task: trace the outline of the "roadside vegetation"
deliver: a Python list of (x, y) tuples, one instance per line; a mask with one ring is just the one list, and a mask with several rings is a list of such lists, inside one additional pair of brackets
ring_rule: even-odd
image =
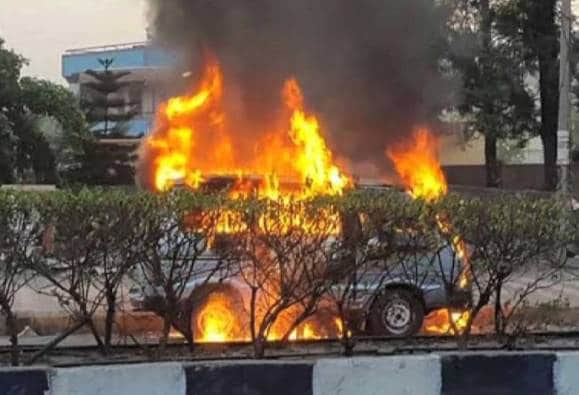
[[(469, 198), (452, 194), (435, 203), (412, 199), (397, 191), (352, 192), (340, 197), (319, 197), (304, 201), (235, 200), (180, 191), (159, 195), (139, 191), (87, 190), (43, 193), (0, 191), (0, 309), (13, 345), (12, 365), (35, 363), (76, 330), (88, 328), (103, 356), (114, 354), (114, 340), (124, 308), (122, 286), (149, 288), (162, 301), (154, 311), (163, 323), (157, 334), (158, 349), (142, 344), (152, 358), (160, 358), (173, 335), (185, 338), (194, 353), (197, 341), (218, 342), (234, 339), (252, 342), (255, 356), (263, 357), (271, 340), (282, 343), (296, 339), (340, 338), (346, 355), (355, 352), (356, 338), (382, 324), (374, 313), (395, 294), (403, 297), (417, 295), (410, 289), (375, 288), (368, 316), (356, 317), (349, 314), (356, 302), (358, 286), (376, 271), (407, 276), (409, 285), (432, 281), (427, 265), (437, 265), (436, 254), (442, 254), (444, 246), (452, 245), (456, 269), (440, 272), (449, 292), (458, 288), (472, 290), (472, 304), (459, 323), (453, 321), (448, 333), (455, 333), (461, 347), (468, 347), (470, 335), (480, 313), (492, 308), (492, 331), (507, 342), (525, 333), (525, 318), (531, 313), (529, 298), (536, 291), (553, 285), (566, 262), (565, 248), (574, 234), (574, 223), (566, 221), (567, 209), (556, 199), (502, 194), (486, 198)], [(54, 297), (69, 315), (70, 327), (36, 354), (24, 360), (19, 348), (17, 318), (13, 308), (15, 293), (37, 278), (48, 286), (36, 290)], [(234, 277), (250, 291), (246, 306), (237, 295), (228, 301), (231, 312), (223, 317), (202, 309), (212, 298), (227, 292), (226, 281)], [(522, 276), (529, 282), (514, 293), (504, 291)], [(95, 314), (105, 315), (103, 328), (95, 323)], [(459, 239), (466, 248), (465, 257), (456, 245)], [(191, 280), (197, 284), (196, 291), (188, 294)], [(133, 342), (139, 343), (138, 337), (128, 333)]]

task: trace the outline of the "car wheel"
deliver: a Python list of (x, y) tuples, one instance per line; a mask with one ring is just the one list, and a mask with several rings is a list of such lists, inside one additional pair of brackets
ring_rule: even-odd
[(405, 337), (415, 335), (421, 328), (424, 317), (424, 307), (422, 301), (413, 293), (404, 289), (388, 289), (376, 298), (370, 310), (370, 314), (368, 320), (368, 330), (371, 335), (380, 336), (388, 336)]
[[(198, 297), (191, 310), (191, 323), (192, 331), (196, 340), (214, 342), (218, 342), (232, 340), (242, 340), (244, 328), (244, 319), (246, 316), (241, 295), (236, 291), (229, 287), (217, 287), (204, 292)], [(216, 332), (211, 334), (204, 333), (204, 326), (209, 323), (209, 328)], [(212, 309), (206, 311), (205, 307), (213, 301), (215, 304)], [(214, 301), (218, 299), (218, 304)]]

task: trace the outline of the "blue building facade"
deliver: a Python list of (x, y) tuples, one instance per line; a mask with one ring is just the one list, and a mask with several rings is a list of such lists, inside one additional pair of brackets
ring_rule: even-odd
[(179, 61), (178, 56), (168, 51), (157, 48), (146, 42), (68, 50), (62, 57), (62, 74), (69, 84), (72, 91), (80, 97), (85, 90), (85, 84), (94, 80), (85, 71), (90, 70), (100, 71), (104, 67), (99, 63), (99, 59), (113, 59), (114, 61), (110, 69), (116, 71), (126, 71), (131, 73), (122, 80), (128, 84), (118, 94), (131, 103), (138, 103), (136, 110), (137, 115), (125, 126), (127, 136), (137, 138), (148, 134), (152, 128), (156, 109), (160, 103), (168, 98), (172, 94), (165, 88), (169, 73)]

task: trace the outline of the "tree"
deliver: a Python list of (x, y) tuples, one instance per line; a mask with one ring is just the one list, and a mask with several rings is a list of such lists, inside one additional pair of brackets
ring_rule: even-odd
[(450, 46), (449, 57), (455, 69), (462, 74), (463, 86), (462, 93), (463, 99), (457, 110), (466, 118), (466, 129), (469, 135), (482, 134), (485, 140), (486, 185), (490, 187), (498, 187), (502, 185), (497, 145), (502, 139), (513, 139), (518, 141), (521, 146), (538, 131), (535, 113), (534, 97), (526, 86), (525, 78), (528, 71), (525, 66), (525, 49), (522, 44), (505, 37), (497, 26), (496, 10), (489, 0), (478, 0), (470, 2), (458, 2), (454, 17), (450, 23)]
[[(28, 166), (32, 167), (37, 183), (46, 183), (55, 184), (59, 182), (59, 174), (67, 168), (74, 165), (75, 154), (82, 151), (84, 145), (88, 138), (84, 118), (78, 106), (77, 100), (71, 92), (65, 88), (48, 81), (25, 77), (20, 80), (20, 98), (21, 116), (17, 118), (17, 125), (21, 125), (18, 134), (19, 138), (17, 167), (24, 171)], [(58, 123), (56, 133), (49, 133), (47, 124), (42, 121), (48, 118)]]
[(559, 28), (557, 22), (557, 0), (546, 0), (542, 1), (528, 0), (511, 0), (513, 1), (499, 3), (497, 9), (498, 29), (507, 39), (521, 47), (524, 51), (525, 64), (530, 73), (538, 73), (539, 83), (541, 123), (540, 132), (544, 154), (544, 183), (547, 190), (555, 190), (558, 182), (557, 163), (557, 142), (559, 91)]
[(121, 72), (112, 71), (110, 67), (114, 64), (114, 59), (107, 58), (98, 60), (103, 68), (103, 71), (89, 70), (85, 72), (94, 79), (83, 86), (89, 89), (81, 96), (81, 105), (85, 112), (87, 120), (91, 125), (91, 132), (98, 138), (117, 138), (126, 136), (126, 125), (136, 114), (134, 106), (141, 102), (131, 102), (120, 95), (122, 89), (130, 85), (130, 82), (123, 81), (121, 80), (132, 73), (127, 71)]
[(5, 114), (0, 113), (0, 184), (11, 183), (14, 181), (13, 166), (14, 159), (13, 150), (15, 143), (15, 138), (12, 126)]
[(0, 183), (9, 183), (14, 181), (13, 167), (15, 159), (15, 153), (14, 151), (16, 142), (14, 124), (12, 119), (17, 107), (17, 99), (20, 89), (19, 82), (21, 69), (26, 62), (24, 58), (12, 51), (4, 48), (4, 40), (0, 37)]
[(131, 73), (110, 70), (115, 59), (98, 59), (104, 70), (87, 70), (86, 74), (94, 80), (83, 84), (83, 88), (87, 88), (81, 94), (81, 106), (90, 125), (90, 131), (95, 138), (85, 143), (84, 154), (79, 158), (81, 166), (73, 177), (78, 182), (90, 184), (130, 184), (134, 178), (134, 172), (132, 164), (135, 145), (131, 144), (104, 143), (101, 139), (114, 139), (125, 138), (127, 134), (128, 123), (137, 113), (135, 106), (139, 105), (140, 101), (133, 102), (123, 96), (123, 90), (130, 86), (131, 82), (122, 80)]
[(121, 285), (127, 278), (127, 274), (136, 267), (142, 257), (148, 230), (146, 226), (148, 222), (143, 219), (153, 206), (154, 198), (146, 193), (135, 193), (129, 194), (119, 191), (104, 191), (96, 190), (89, 195), (85, 202), (86, 210), (95, 213), (91, 216), (92, 230), (90, 234), (93, 241), (93, 253), (90, 259), (94, 261), (97, 271), (95, 275), (91, 277), (93, 287), (98, 295), (103, 293), (106, 311), (105, 315), (104, 344), (108, 352), (112, 343), (112, 337), (118, 305), (118, 296)]
[(136, 159), (136, 147), (138, 140), (129, 143), (117, 141), (116, 142), (99, 140), (91, 136), (83, 145), (82, 154), (76, 155), (76, 163), (79, 165), (74, 167), (66, 174), (66, 180), (72, 184), (93, 185), (134, 185), (135, 172), (133, 164)]
[[(386, 298), (384, 285), (390, 275), (394, 275), (420, 287), (424, 280), (422, 274), (428, 269), (422, 259), (428, 231), (422, 231), (421, 220), (426, 207), (423, 201), (412, 200), (398, 191), (376, 192), (354, 193), (340, 200), (339, 206), (342, 218), (342, 232), (332, 246), (332, 251), (337, 257), (332, 265), (332, 284), (326, 296), (331, 302), (341, 323), (341, 339), (346, 355), (352, 355), (354, 344), (352, 336), (362, 325), (361, 319), (369, 324), (366, 328), (377, 333), (384, 333), (382, 321), (384, 302)], [(351, 316), (359, 303), (360, 292), (367, 293), (365, 297), (375, 301), (367, 315), (361, 317)], [(375, 283), (372, 290), (368, 287), (362, 292), (358, 285), (369, 280)], [(416, 248), (418, 241), (421, 248)]]
[(93, 285), (98, 274), (99, 268), (95, 256), (100, 253), (96, 248), (99, 242), (95, 236), (99, 222), (95, 221), (101, 209), (93, 195), (86, 189), (77, 194), (70, 192), (54, 192), (44, 200), (42, 205), (39, 209), (42, 222), (46, 227), (46, 231), (50, 240), (50, 248), (46, 249), (43, 259), (37, 260), (33, 267), (34, 272), (45, 281), (48, 286), (40, 291), (56, 298), (63, 309), (69, 312), (75, 323), (73, 327), (77, 329), (86, 325), (90, 330), (97, 344), (103, 353), (107, 351), (95, 325), (94, 314), (102, 304), (106, 294), (100, 289), (95, 289)]
[[(74, 95), (65, 88), (44, 80), (20, 77), (21, 68), (26, 62), (22, 57), (3, 48), (4, 41), (0, 41), (0, 183), (5, 183), (24, 180), (30, 172), (36, 183), (59, 183), (59, 171), (70, 165), (73, 155), (82, 149), (82, 142), (86, 137), (86, 129), (84, 119)], [(57, 136), (47, 134), (42, 121), (47, 119), (55, 121), (58, 131)]]

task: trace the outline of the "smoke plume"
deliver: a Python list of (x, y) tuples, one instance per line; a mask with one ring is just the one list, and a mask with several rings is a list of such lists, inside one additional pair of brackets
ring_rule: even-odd
[(337, 155), (354, 165), (369, 164), (385, 170), (389, 165), (384, 155), (385, 148), (408, 136), (417, 126), (432, 125), (448, 96), (449, 86), (439, 72), (440, 56), (443, 49), (443, 16), (433, 0), (149, 0), (151, 7), (151, 25), (156, 41), (179, 50), (189, 62), (186, 66), (196, 74), (202, 65), (201, 54), (207, 50), (219, 58), (226, 80), (226, 94), (241, 130), (260, 133), (275, 121), (276, 112), (280, 105), (280, 90), (288, 76), (295, 76), (302, 85), (308, 106), (322, 118), (329, 142)]

